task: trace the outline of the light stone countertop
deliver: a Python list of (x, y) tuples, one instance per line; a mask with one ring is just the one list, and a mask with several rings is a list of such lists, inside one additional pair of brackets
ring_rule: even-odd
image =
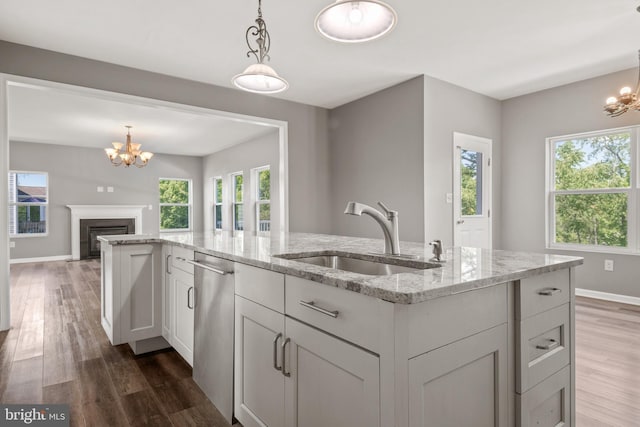
[[(169, 243), (218, 257), (311, 280), (395, 303), (410, 304), (515, 280), (583, 264), (583, 258), (551, 254), (489, 250), (465, 247), (446, 250), (441, 266), (409, 273), (402, 273), (384, 276), (373, 276), (355, 273), (274, 257), (273, 255), (305, 252), (320, 254), (326, 251), (364, 254), (373, 259), (382, 252), (384, 245), (383, 240), (307, 233), (284, 233), (269, 235), (258, 235), (248, 232), (218, 232), (204, 232), (162, 233), (158, 235), (123, 235), (98, 237), (99, 241), (113, 245), (156, 243)], [(422, 243), (400, 242), (401, 253), (417, 256), (417, 262), (428, 261), (432, 256), (431, 246)]]

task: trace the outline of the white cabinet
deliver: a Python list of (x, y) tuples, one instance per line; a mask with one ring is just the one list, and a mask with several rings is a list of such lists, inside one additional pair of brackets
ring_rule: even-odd
[(411, 359), (409, 363), (409, 427), (444, 427), (449, 426), (504, 427), (508, 426), (508, 409), (509, 395), (507, 383), (507, 325), (503, 324), (491, 329), (442, 347)]
[(162, 265), (161, 252), (159, 246), (154, 244), (110, 245), (104, 243), (101, 247), (102, 264), (101, 287), (101, 323), (112, 344), (132, 343), (162, 336)]
[(163, 263), (163, 300), (162, 305), (163, 319), (162, 335), (190, 365), (193, 365), (194, 326), (194, 310), (195, 298), (193, 266), (185, 261), (192, 260), (194, 255), (194, 251), (184, 248), (165, 244), (162, 249)]
[(170, 287), (172, 291), (172, 303), (174, 315), (174, 320), (172, 326), (170, 343), (182, 356), (190, 365), (193, 365), (194, 323), (194, 303), (195, 299), (194, 290), (194, 276), (181, 270), (175, 269), (171, 274)]
[[(273, 272), (261, 275), (261, 270), (246, 266), (239, 266), (236, 279), (235, 350), (235, 416), (245, 427), (260, 426), (312, 427), (317, 426), (371, 427), (380, 426), (380, 384), (379, 359), (377, 355), (289, 317), (276, 310), (284, 308), (284, 276)], [(349, 331), (351, 325), (338, 314), (338, 323)], [(267, 297), (259, 290), (265, 286), (277, 291)], [(357, 309), (350, 312), (346, 318), (355, 321), (360, 316)], [(246, 298), (255, 298), (271, 309)]]

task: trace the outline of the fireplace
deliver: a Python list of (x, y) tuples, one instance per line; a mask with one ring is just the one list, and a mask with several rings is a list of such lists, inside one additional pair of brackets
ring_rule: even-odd
[[(81, 259), (81, 246), (85, 248), (82, 251), (93, 252), (99, 257), (99, 247), (95, 241), (95, 238), (100, 235), (117, 234), (141, 234), (143, 229), (142, 220), (142, 213), (146, 205), (66, 205), (71, 211), (71, 239), (72, 259), (77, 260)], [(112, 220), (117, 220), (118, 223), (107, 222), (97, 227), (104, 227), (94, 230), (94, 244), (90, 243), (90, 236), (86, 229), (82, 237), (83, 243), (81, 244), (81, 231), (80, 222), (83, 220), (97, 220), (101, 221)], [(132, 221), (133, 225), (128, 225), (126, 232), (119, 223), (120, 220)]]
[(98, 236), (110, 235), (131, 234), (135, 233), (135, 218), (109, 219), (80, 219), (80, 259), (100, 258), (100, 243), (97, 239)]

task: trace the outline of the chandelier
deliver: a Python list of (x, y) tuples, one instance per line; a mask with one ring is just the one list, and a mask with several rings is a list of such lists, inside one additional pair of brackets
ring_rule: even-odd
[[(245, 69), (243, 73), (237, 75), (232, 78), (232, 83), (237, 87), (243, 90), (256, 93), (277, 93), (286, 90), (289, 86), (286, 80), (279, 76), (272, 67), (265, 64), (264, 61), (270, 59), (269, 53), (270, 47), (270, 36), (267, 30), (265, 22), (262, 17), (261, 6), (261, 0), (258, 0), (258, 16), (255, 21), (256, 25), (250, 26), (246, 31), (245, 37), (248, 48), (247, 57), (253, 54), (258, 63), (251, 65)], [(250, 36), (255, 37), (255, 48), (250, 41)]]
[(363, 42), (379, 38), (392, 30), (397, 22), (397, 14), (391, 6), (379, 0), (364, 0), (360, 1), (346, 0), (339, 0), (321, 10), (315, 20), (315, 27), (318, 32), (325, 37), (338, 42), (353, 43)]
[[(114, 166), (124, 165), (126, 167), (133, 165), (140, 168), (146, 166), (149, 160), (154, 154), (150, 152), (142, 152), (140, 149), (142, 144), (136, 143), (132, 143), (131, 140), (130, 130), (133, 126), (126, 125), (127, 131), (126, 142), (125, 144), (118, 142), (112, 142), (113, 148), (106, 148), (105, 151), (109, 159)], [(121, 151), (123, 147), (124, 145), (124, 151)]]
[[(638, 72), (638, 81), (634, 92), (630, 87), (626, 86), (620, 89), (618, 98), (614, 97), (614, 96), (607, 98), (604, 110), (606, 114), (612, 117), (616, 117), (621, 115), (630, 110), (636, 110), (640, 111), (640, 101), (639, 97), (640, 93), (640, 66)], [(640, 49), (638, 53), (640, 62)]]

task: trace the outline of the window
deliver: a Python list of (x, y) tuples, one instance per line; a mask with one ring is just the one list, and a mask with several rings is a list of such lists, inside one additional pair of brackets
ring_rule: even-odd
[(222, 180), (219, 176), (213, 179), (214, 199), (213, 214), (213, 219), (214, 227), (217, 231), (222, 229), (222, 205), (223, 201), (222, 196)]
[(269, 165), (255, 170), (256, 188), (256, 218), (257, 222), (256, 226), (256, 230), (260, 232), (267, 232), (271, 230), (270, 223), (271, 212), (270, 209), (270, 169)]
[(8, 180), (9, 184), (9, 199), (8, 203), (9, 215), (9, 237), (43, 236), (47, 234), (48, 182), (48, 174), (43, 172), (32, 172), (10, 171)]
[(166, 231), (179, 230), (181, 231), (190, 230), (191, 210), (192, 199), (191, 192), (191, 181), (186, 179), (180, 179), (160, 178), (159, 184), (160, 200), (160, 231)]
[(232, 191), (233, 198), (232, 199), (232, 205), (233, 227), (234, 230), (243, 230), (243, 184), (243, 174), (240, 172), (231, 175)]
[(638, 252), (637, 238), (634, 231), (638, 226), (638, 216), (636, 202), (638, 188), (636, 175), (637, 167), (636, 157), (638, 128), (634, 127), (555, 138), (549, 138), (548, 208), (548, 247), (610, 252)]

